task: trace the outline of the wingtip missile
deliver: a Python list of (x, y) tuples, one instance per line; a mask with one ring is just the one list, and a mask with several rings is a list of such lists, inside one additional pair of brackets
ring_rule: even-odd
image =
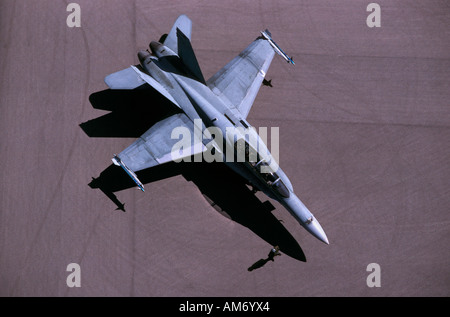
[(268, 41), (275, 51), (277, 53), (283, 57), (288, 63), (295, 65), (295, 63), (292, 58), (281, 49), (275, 42), (272, 38), (271, 34), (267, 28), (266, 30), (262, 31), (260, 31), (262, 36)]
[(141, 190), (145, 193), (144, 186), (135, 173), (123, 163), (123, 161), (116, 155), (115, 154), (111, 161), (117, 166), (118, 166), (122, 167), (125, 172), (129, 175), (139, 188)]

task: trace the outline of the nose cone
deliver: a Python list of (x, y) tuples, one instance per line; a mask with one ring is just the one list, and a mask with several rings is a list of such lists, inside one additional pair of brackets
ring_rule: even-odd
[(311, 218), (307, 220), (304, 224), (305, 229), (318, 239), (328, 245), (329, 243), (328, 239), (323, 229), (318, 221), (318, 220), (311, 216)]
[(285, 199), (283, 202), (286, 208), (303, 227), (310, 233), (318, 239), (328, 245), (329, 243), (328, 239), (324, 231), (319, 222), (312, 214), (304, 204), (298, 198), (292, 191), (290, 197)]

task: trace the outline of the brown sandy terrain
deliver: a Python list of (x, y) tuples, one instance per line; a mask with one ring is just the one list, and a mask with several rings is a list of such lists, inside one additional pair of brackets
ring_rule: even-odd
[[(81, 28), (69, 28), (66, 24), (68, 1), (0, 0), (0, 157), (0, 296), (450, 296), (450, 74), (450, 9), (447, 1), (378, 1), (381, 7), (381, 28), (369, 28), (366, 23), (368, 1), (179, 1), (81, 1)], [(277, 56), (267, 74), (274, 87), (262, 87), (248, 118), (255, 127), (280, 127), (280, 165), (289, 176), (298, 195), (321, 222), (331, 243), (328, 247), (307, 233), (280, 205), (272, 201), (275, 210), (264, 209), (266, 198), (259, 192), (255, 198), (245, 198), (246, 187), (217, 166), (172, 166), (141, 174), (148, 181), (145, 194), (132, 188), (116, 191), (110, 197), (88, 184), (111, 164), (110, 158), (133, 142), (133, 130), (124, 138), (113, 137), (106, 120), (101, 126), (110, 130), (101, 137), (90, 137), (79, 125), (109, 113), (93, 107), (91, 95), (106, 89), (103, 77), (137, 62), (136, 52), (169, 31), (179, 14), (187, 14), (193, 22), (192, 43), (206, 79), (211, 76), (249, 44), (265, 28), (269, 28), (276, 42), (296, 59), (293, 68)], [(68, 263), (78, 263), (81, 268), (81, 288), (69, 288), (66, 283)], [(368, 263), (378, 263), (381, 268), (381, 288), (369, 288), (366, 283)], [(267, 255), (273, 244), (280, 244), (282, 256), (249, 273), (248, 268)], [(146, 119), (123, 110), (128, 121), (116, 129), (130, 127), (129, 121)], [(228, 209), (227, 216), (209, 204), (213, 197)], [(150, 114), (159, 115), (157, 102), (149, 100)], [(115, 211), (114, 198), (125, 204), (126, 212)]]

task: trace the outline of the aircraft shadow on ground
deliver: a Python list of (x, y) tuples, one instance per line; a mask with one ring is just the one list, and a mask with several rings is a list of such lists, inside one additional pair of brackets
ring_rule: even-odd
[(89, 98), (92, 105), (95, 109), (110, 111), (110, 112), (98, 118), (79, 124), (83, 131), (90, 137), (131, 137), (136, 138), (140, 136), (157, 122), (174, 114), (180, 112), (178, 108), (169, 102), (152, 88), (146, 84), (135, 90), (112, 90), (108, 89), (91, 94)]
[[(224, 163), (189, 163), (185, 162), (177, 163), (172, 162), (150, 168), (136, 173), (143, 184), (147, 184), (178, 175), (182, 175), (186, 180), (194, 183), (214, 209), (224, 216), (248, 228), (261, 238), (273, 246), (278, 245), (283, 253), (300, 261), (307, 261), (303, 251), (298, 243), (275, 216), (270, 212), (276, 208), (268, 201), (262, 202), (249, 188), (245, 179), (233, 172)], [(152, 89), (121, 91), (106, 90), (94, 93), (90, 97), (91, 103), (95, 109), (110, 110), (110, 113), (79, 125), (89, 137), (138, 137), (157, 122), (179, 111)], [(92, 189), (100, 189), (120, 210), (125, 211), (125, 204), (119, 201), (114, 192), (136, 187), (136, 185), (121, 168), (111, 164), (97, 178), (93, 178), (89, 185)]]

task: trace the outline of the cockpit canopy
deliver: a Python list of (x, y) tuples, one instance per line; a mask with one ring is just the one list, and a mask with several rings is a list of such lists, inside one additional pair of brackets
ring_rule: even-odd
[(282, 180), (276, 172), (271, 171), (269, 164), (251, 145), (249, 145), (247, 141), (241, 139), (235, 142), (235, 147), (237, 159), (238, 162), (244, 162), (250, 165), (257, 174), (276, 192), (280, 195), (285, 198), (289, 198), (290, 192)]

